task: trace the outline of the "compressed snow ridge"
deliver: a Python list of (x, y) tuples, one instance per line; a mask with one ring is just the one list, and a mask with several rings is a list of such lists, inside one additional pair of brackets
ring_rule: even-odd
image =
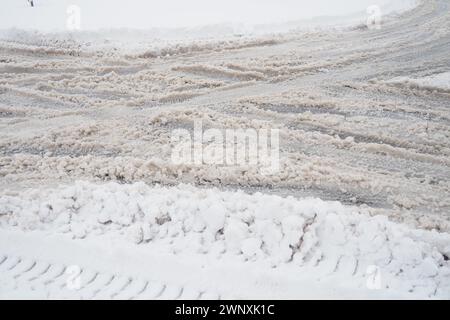
[(431, 91), (441, 91), (446, 93), (450, 93), (450, 72), (445, 72), (421, 78), (399, 77), (383, 82), (394, 86), (407, 87), (413, 89), (419, 89)]
[(417, 297), (450, 298), (450, 234), (433, 231), (415, 230), (403, 225), (391, 222), (384, 216), (371, 217), (361, 209), (344, 206), (337, 202), (325, 202), (318, 199), (305, 199), (285, 198), (257, 193), (250, 195), (240, 192), (224, 192), (213, 189), (199, 189), (185, 185), (174, 187), (151, 187), (143, 183), (125, 184), (111, 183), (100, 185), (84, 182), (78, 182), (73, 185), (47, 190), (28, 190), (15, 195), (4, 195), (0, 197), (0, 227), (9, 230), (14, 226), (24, 230), (45, 230), (54, 233), (68, 234), (77, 239), (88, 239), (106, 235), (140, 247), (158, 248), (164, 252), (172, 254), (205, 255), (216, 258), (264, 263), (267, 268), (287, 265), (297, 272), (308, 271), (312, 278), (319, 279), (326, 275), (334, 275), (344, 282), (355, 277), (360, 280), (352, 280), (359, 286), (365, 285), (365, 275), (377, 269), (383, 275), (382, 288), (388, 292), (398, 294), (402, 297), (413, 293)]

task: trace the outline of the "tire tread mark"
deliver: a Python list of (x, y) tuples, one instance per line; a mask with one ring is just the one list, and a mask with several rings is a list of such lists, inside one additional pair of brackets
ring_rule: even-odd
[(149, 284), (149, 281), (146, 281), (144, 287), (138, 292), (133, 296), (129, 298), (131, 299), (129, 300), (132, 300), (137, 297), (139, 297), (142, 293), (146, 291)]
[(21, 257), (20, 259), (19, 257), (18, 260), (11, 266), (4, 271), (10, 271), (19, 265), (22, 261)]
[(163, 294), (167, 287), (166, 285), (163, 285), (160, 291), (154, 298), (155, 299), (159, 297)]
[(51, 266), (49, 263), (46, 268), (45, 269), (45, 270), (29, 279), (27, 280), (30, 282), (32, 282), (43, 276), (48, 272), (51, 267)]
[(32, 265), (28, 268), (20, 273), (19, 273), (15, 275), (14, 274), (14, 279), (16, 279), (22, 276), (33, 269), (34, 269), (34, 268), (37, 264), (37, 262), (35, 261), (33, 261)]
[(184, 287), (183, 286), (180, 290), (180, 291), (177, 297), (173, 299), (176, 300), (181, 299), (179, 298), (183, 295), (184, 291)]
[(92, 299), (93, 299), (103, 290), (109, 287), (116, 277), (115, 275), (112, 275), (108, 282), (101, 288), (98, 288), (93, 294)]
[(56, 279), (60, 278), (63, 274), (65, 274), (67, 267), (65, 266), (63, 266), (63, 268), (61, 272), (54, 277), (44, 282), (44, 285), (48, 285), (56, 281)]
[(97, 271), (92, 278), (93, 279), (89, 280), (85, 285), (84, 283), (84, 286), (79, 290), (84, 289), (94, 282), (97, 278), (99, 274)]
[(119, 294), (125, 290), (126, 290), (126, 288), (130, 286), (133, 281), (133, 279), (132, 278), (128, 278), (128, 280), (118, 291), (113, 293), (112, 295), (111, 293), (111, 298), (113, 298), (117, 296)]

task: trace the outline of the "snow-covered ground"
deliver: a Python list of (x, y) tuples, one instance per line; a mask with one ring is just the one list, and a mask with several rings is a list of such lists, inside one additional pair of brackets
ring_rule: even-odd
[[(413, 1), (378, 1), (384, 13), (403, 12), (383, 17), (380, 28), (367, 28), (366, 1), (348, 1), (344, 7), (335, 1), (260, 1), (243, 4), (232, 1), (214, 8), (211, 1), (166, 1), (154, 11), (150, 1), (130, 0), (125, 9), (121, 1), (69, 1), (82, 9), (82, 31), (64, 32), (67, 1), (35, 0), (36, 8), (28, 8), (26, 2), (5, 0), (0, 15), (0, 113), (0, 298), (223, 298), (395, 298), (450, 299), (450, 125), (448, 76), (450, 68), (450, 4), (447, 0)], [(176, 128), (193, 132), (194, 121), (201, 120), (205, 129), (279, 129), (279, 172), (266, 175), (255, 167), (171, 162), (171, 136)], [(210, 26), (211, 21), (233, 26), (229, 29)], [(194, 28), (196, 36), (179, 41)], [(339, 16), (311, 21), (306, 17)]]
[[(138, 277), (142, 287), (143, 280), (166, 283), (176, 282), (184, 287), (193, 288), (198, 296), (203, 292), (213, 292), (221, 298), (294, 298), (303, 297), (342, 298), (341, 291), (346, 297), (375, 298), (387, 297), (404, 298), (449, 298), (450, 282), (450, 267), (447, 262), (450, 255), (450, 235), (414, 229), (390, 222), (383, 216), (370, 217), (364, 209), (313, 199), (300, 200), (260, 194), (248, 195), (241, 192), (223, 192), (213, 189), (198, 189), (186, 186), (172, 188), (158, 187), (152, 188), (143, 183), (121, 185), (116, 183), (101, 185), (78, 182), (73, 186), (44, 190), (34, 190), (0, 198), (0, 211), (4, 216), (0, 222), (7, 231), (2, 238), (0, 250), (7, 255), (0, 267), (9, 272), (0, 277), (2, 284), (1, 294), (7, 297), (10, 291), (18, 291), (24, 297), (56, 297), (58, 292), (68, 297), (104, 297), (103, 288), (94, 296), (88, 287), (71, 290), (65, 282), (70, 275), (61, 275), (59, 292), (56, 285), (41, 283), (41, 291), (29, 289), (42, 281), (37, 277), (34, 281), (20, 281), (36, 268), (37, 261), (47, 262), (68, 259), (60, 256), (61, 249), (50, 242), (47, 257), (43, 259), (37, 251), (43, 250), (48, 235), (65, 243), (75, 239), (71, 246), (84, 246), (84, 240), (95, 244), (95, 249), (113, 258), (120, 254), (117, 245), (127, 251), (133, 261), (142, 260), (146, 266), (167, 255), (172, 255), (172, 266), (167, 270), (165, 264), (155, 272), (155, 265), (136, 273), (135, 267), (128, 269), (119, 261), (120, 276), (126, 275), (131, 279), (123, 289), (119, 286), (111, 294), (121, 296), (127, 293), (136, 298), (143, 293), (128, 292)], [(90, 255), (82, 254), (68, 260), (81, 271), (94, 265), (105, 273), (109, 269), (98, 260), (92, 263)], [(90, 271), (89, 275), (81, 273), (81, 281), (89, 282), (94, 273)], [(174, 276), (172, 269), (183, 270), (182, 276)], [(242, 267), (241, 273), (230, 272), (227, 268), (238, 270)], [(227, 270), (223, 276), (217, 277), (221, 269)], [(30, 249), (26, 241), (36, 242)], [(18, 260), (23, 255), (29, 259)], [(23, 230), (26, 236), (19, 236)], [(186, 278), (187, 270), (192, 270)], [(14, 281), (14, 276), (21, 280)]]

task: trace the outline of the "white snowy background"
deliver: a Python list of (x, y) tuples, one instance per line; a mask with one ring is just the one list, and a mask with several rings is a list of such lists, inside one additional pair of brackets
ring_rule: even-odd
[(78, 5), (82, 11), (82, 30), (90, 30), (124, 28), (139, 29), (162, 28), (187, 28), (225, 24), (263, 25), (283, 23), (323, 16), (342, 16), (357, 13), (365, 13), (367, 8), (372, 5), (379, 5), (385, 14), (398, 10), (409, 8), (417, 2), (416, 0), (347, 0), (343, 1), (329, 0), (318, 0), (314, 1), (304, 0), (231, 0), (227, 1), (217, 0), (168, 0), (164, 1), (154, 0), (59, 0), (34, 0), (36, 6), (32, 9), (25, 0), (2, 0), (0, 11), (0, 29), (14, 28), (27, 29), (34, 29), (44, 31), (62, 31), (66, 29), (67, 8), (71, 5)]

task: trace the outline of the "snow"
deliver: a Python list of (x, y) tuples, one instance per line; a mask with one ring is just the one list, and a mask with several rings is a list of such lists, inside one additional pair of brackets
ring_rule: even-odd
[[(65, 235), (71, 238), (94, 242), (109, 248), (108, 241), (100, 240), (106, 238), (116, 242), (127, 242), (131, 246), (136, 246), (192, 260), (199, 256), (206, 256), (210, 259), (230, 263), (243, 264), (248, 261), (263, 269), (286, 266), (294, 273), (310, 271), (311, 277), (319, 279), (331, 274), (345, 281), (353, 281), (356, 286), (343, 293), (357, 296), (358, 289), (368, 268), (375, 266), (381, 270), (385, 281), (383, 289), (386, 293), (406, 297), (411, 290), (420, 297), (429, 297), (437, 293), (439, 298), (450, 298), (449, 292), (439, 287), (448, 288), (450, 271), (449, 254), (450, 234), (412, 229), (404, 225), (391, 222), (384, 216), (370, 216), (361, 208), (344, 206), (337, 202), (327, 202), (311, 198), (305, 199), (285, 198), (257, 193), (252, 195), (241, 192), (224, 192), (214, 189), (199, 189), (185, 184), (175, 187), (149, 186), (143, 183), (125, 184), (109, 183), (100, 185), (80, 181), (73, 185), (49, 189), (31, 189), (15, 195), (3, 195), (0, 199), (0, 224), (3, 231), (45, 232), (56, 235)], [(354, 276), (363, 277), (355, 281)]]
[(404, 87), (414, 89), (420, 89), (432, 91), (434, 90), (439, 91), (450, 93), (450, 72), (446, 72), (419, 78), (403, 77), (399, 77), (389, 80), (382, 82), (392, 85)]
[(127, 0), (125, 7), (123, 1), (117, 0), (69, 0), (35, 0), (35, 7), (31, 8), (25, 1), (9, 0), (3, 0), (0, 15), (0, 29), (16, 28), (21, 29), (30, 29), (48, 32), (66, 31), (67, 13), (69, 6), (76, 5), (81, 9), (81, 27), (83, 31), (88, 31), (112, 29), (152, 29), (162, 37), (170, 29), (206, 29), (214, 34), (214, 29), (218, 30), (231, 28), (240, 33), (252, 32), (254, 28), (272, 25), (278, 25), (312, 19), (318, 17), (336, 17), (349, 16), (357, 14), (365, 19), (367, 15), (366, 10), (371, 5), (381, 6), (383, 14), (403, 11), (411, 8), (417, 4), (417, 0), (346, 0), (345, 4), (331, 0), (318, 0), (313, 2), (305, 0), (249, 0), (245, 1), (193, 0), (189, 1), (175, 0), (156, 1), (136, 0)]
[[(410, 9), (417, 1), (381, 0), (383, 19), (382, 30), (365, 28), (366, 1), (294, 1), (205, 2), (156, 2), (130, 0), (124, 9), (121, 1), (69, 1), (82, 7), (81, 31), (66, 33), (67, 1), (37, 0), (35, 8), (29, 8), (25, 1), (3, 0), (0, 10), (0, 77), (0, 298), (19, 297), (68, 298), (153, 298), (206, 297), (219, 298), (450, 298), (450, 225), (449, 221), (450, 159), (448, 46), (450, 5), (447, 0), (421, 1), (421, 5), (400, 16), (388, 14)], [(256, 167), (183, 164), (172, 163), (170, 138), (175, 128), (190, 129), (195, 120), (202, 120), (206, 129), (278, 129), (280, 134), (280, 165), (278, 174), (263, 174)], [(84, 283), (82, 290), (69, 290), (63, 273), (79, 265)]]

